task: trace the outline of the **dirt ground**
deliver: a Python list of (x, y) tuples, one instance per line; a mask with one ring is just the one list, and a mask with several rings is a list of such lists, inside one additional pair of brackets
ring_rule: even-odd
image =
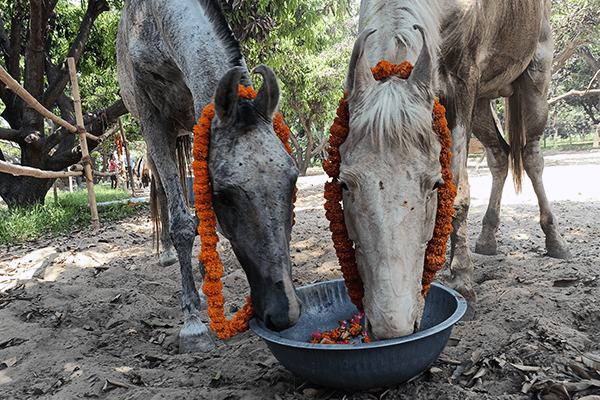
[[(135, 400), (162, 399), (529, 399), (599, 399), (600, 390), (600, 362), (600, 152), (547, 154), (544, 180), (562, 234), (570, 244), (574, 259), (567, 261), (545, 257), (544, 237), (539, 225), (537, 201), (527, 179), (521, 196), (516, 197), (508, 181), (503, 200), (498, 254), (492, 257), (474, 254), (476, 291), (480, 301), (475, 321), (457, 323), (442, 355), (428, 370), (407, 383), (389, 388), (377, 388), (367, 391), (349, 391), (319, 387), (289, 373), (273, 357), (262, 340), (250, 330), (224, 342), (214, 336), (218, 348), (207, 354), (178, 354), (178, 333), (183, 321), (179, 306), (181, 290), (178, 264), (161, 268), (152, 250), (151, 227), (147, 214), (92, 232), (75, 232), (63, 237), (0, 249), (0, 399), (67, 399), (86, 398)], [(296, 286), (340, 278), (323, 209), (322, 187), (326, 177), (319, 171), (312, 171), (310, 176), (301, 178), (291, 247)], [(468, 225), (472, 249), (478, 236), (490, 189), (490, 175), (485, 163), (475, 170), (475, 160), (470, 160), (472, 206)], [(240, 307), (249, 289), (227, 243), (221, 242), (221, 255), (225, 265), (224, 292), (230, 313)], [(446, 268), (436, 277), (438, 282), (449, 285), (449, 273)], [(194, 254), (198, 255), (200, 241), (197, 237)]]

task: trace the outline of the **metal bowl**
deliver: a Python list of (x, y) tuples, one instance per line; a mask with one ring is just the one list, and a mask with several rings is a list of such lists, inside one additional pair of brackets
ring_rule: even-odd
[(283, 366), (293, 373), (320, 385), (339, 388), (360, 390), (390, 386), (404, 382), (425, 370), (441, 353), (450, 337), (452, 326), (461, 319), (467, 308), (466, 302), (457, 292), (444, 286), (433, 283), (428, 293), (419, 332), (401, 338), (348, 345), (309, 344), (313, 332), (333, 329), (339, 326), (338, 321), (350, 318), (358, 312), (347, 294), (343, 280), (335, 280), (298, 288), (297, 293), (303, 304), (303, 313), (297, 324), (293, 327), (281, 332), (275, 332), (267, 329), (259, 319), (255, 318), (250, 321), (250, 326), (254, 332), (265, 340), (270, 350)]

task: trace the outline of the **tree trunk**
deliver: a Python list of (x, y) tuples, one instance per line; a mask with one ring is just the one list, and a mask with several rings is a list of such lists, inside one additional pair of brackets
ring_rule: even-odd
[[(17, 82), (21, 82), (25, 90), (48, 109), (52, 110), (57, 104), (64, 119), (72, 119), (70, 99), (63, 93), (69, 78), (66, 60), (54, 66), (45, 51), (52, 41), (46, 40), (49, 32), (49, 20), (58, 0), (28, 0), (29, 6), (25, 7), (25, 0), (16, 0), (11, 20), (10, 43), (6, 43), (6, 35), (2, 34), (2, 50), (5, 55), (7, 71)], [(51, 171), (59, 171), (81, 160), (81, 151), (74, 135), (63, 128), (47, 134), (44, 130), (44, 118), (40, 114), (4, 85), (0, 83), (0, 98), (4, 105), (2, 116), (10, 125), (12, 129), (0, 128), (0, 138), (12, 141), (21, 148), (21, 165)], [(10, 205), (27, 205), (44, 202), (45, 195), (52, 185), (53, 180), (0, 173), (0, 196)], [(89, 0), (87, 9), (76, 38), (71, 45), (68, 55), (78, 60), (83, 52), (94, 22), (101, 13), (109, 10), (108, 0)], [(87, 131), (96, 136), (100, 136), (106, 128), (106, 123), (114, 122), (117, 117), (127, 112), (121, 100), (102, 111), (87, 115), (85, 122)], [(88, 146), (91, 150), (99, 144), (88, 139)], [(20, 73), (24, 60), (24, 73)], [(0, 150), (0, 159), (4, 158)]]
[(302, 163), (299, 168), (299, 172), (300, 176), (305, 176), (311, 160), (311, 154), (314, 143), (314, 138), (312, 134), (312, 116), (309, 117), (307, 121), (304, 116), (300, 115), (299, 119), (302, 125), (306, 132), (307, 136), (307, 144), (304, 150), (304, 158)]
[[(45, 195), (52, 186), (53, 179), (45, 178), (37, 178), (0, 173), (0, 195), (9, 206), (20, 205), (31, 205), (37, 203), (44, 204)], [(107, 126), (115, 123), (118, 117), (128, 112), (122, 100), (105, 109), (88, 114), (84, 118), (86, 125), (86, 131), (95, 136), (101, 136)], [(22, 164), (46, 170), (59, 171), (81, 160), (81, 147), (59, 146), (52, 156), (42, 150), (43, 159), (40, 165)], [(67, 131), (63, 127), (41, 143), (43, 149), (46, 142), (51, 141), (54, 135), (61, 135), (61, 131)], [(99, 144), (95, 141), (88, 139), (88, 146), (91, 151)], [(22, 146), (24, 157), (31, 149), (25, 141), (25, 146)], [(74, 135), (69, 131), (66, 142), (70, 143)]]

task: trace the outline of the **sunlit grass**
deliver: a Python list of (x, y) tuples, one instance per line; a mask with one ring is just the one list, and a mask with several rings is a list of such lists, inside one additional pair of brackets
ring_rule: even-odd
[[(44, 205), (37, 204), (33, 206), (9, 208), (5, 206), (0, 206), (0, 244), (17, 244), (26, 241), (36, 240), (50, 236), (56, 236), (69, 233), (75, 230), (87, 230), (91, 228), (91, 214), (87, 189), (83, 188), (72, 193), (58, 192), (58, 202), (55, 202), (52, 190), (47, 194)], [(106, 205), (98, 205), (98, 212), (101, 225), (126, 218), (142, 212), (148, 209), (148, 205), (144, 203), (134, 204), (125, 202)], [(123, 189), (111, 189), (107, 183), (94, 186), (97, 203), (131, 198), (130, 194)]]

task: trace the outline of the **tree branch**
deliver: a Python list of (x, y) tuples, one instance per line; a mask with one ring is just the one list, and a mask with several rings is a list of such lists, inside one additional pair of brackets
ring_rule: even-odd
[(0, 127), (0, 139), (7, 140), (15, 143), (19, 143), (21, 139), (20, 131), (12, 129), (4, 128)]
[(577, 51), (577, 55), (581, 57), (588, 65), (593, 71), (596, 71), (600, 69), (600, 63), (593, 55), (591, 51), (588, 46), (583, 45), (578, 47)]
[(579, 97), (585, 96), (589, 94), (600, 94), (600, 89), (584, 90), (577, 90), (573, 89), (568, 92), (561, 95), (548, 100), (548, 105), (550, 105), (569, 97), (576, 96), (581, 96)]
[(576, 53), (578, 48), (583, 42), (578, 40), (575, 40), (568, 43), (565, 48), (557, 57), (553, 59), (552, 64), (552, 69), (551, 74), (553, 75), (563, 67), (568, 59)]
[(328, 141), (324, 140), (321, 141), (321, 142), (314, 151), (310, 154), (311, 159), (317, 155), (323, 150), (325, 149), (328, 144)]
[(66, 58), (73, 57), (77, 63), (85, 48), (85, 44), (89, 37), (93, 24), (100, 14), (111, 9), (106, 0), (89, 0), (86, 13), (82, 21), (76, 38), (72, 44), (68, 54), (64, 61), (55, 66), (48, 65), (48, 69), (47, 74), (50, 81), (44, 97), (43, 105), (47, 108), (51, 108), (56, 102), (58, 98), (63, 91), (69, 81), (69, 73)]
[[(123, 115), (128, 112), (122, 99), (112, 105), (104, 109), (89, 113), (84, 116), (84, 122), (87, 132), (96, 137), (101, 137), (107, 127), (115, 123), (118, 117)], [(79, 145), (75, 146), (76, 147), (64, 149), (46, 157), (46, 169), (61, 170), (81, 160), (81, 150)], [(54, 134), (47, 138), (45, 148), (49, 150), (61, 141), (58, 138), (66, 136), (64, 128), (60, 128)], [(98, 146), (99, 142), (88, 139), (88, 148), (90, 152)], [(49, 146), (54, 143), (52, 147)]]
[(9, 56), (9, 60), (7, 63), (7, 69), (9, 73), (15, 80), (19, 81), (21, 77), (20, 65), (20, 59), (22, 48), (21, 39), (21, 35), (23, 28), (23, 11), (21, 1), (16, 1), (15, 9), (11, 23), (11, 37), (10, 35), (11, 50)]

